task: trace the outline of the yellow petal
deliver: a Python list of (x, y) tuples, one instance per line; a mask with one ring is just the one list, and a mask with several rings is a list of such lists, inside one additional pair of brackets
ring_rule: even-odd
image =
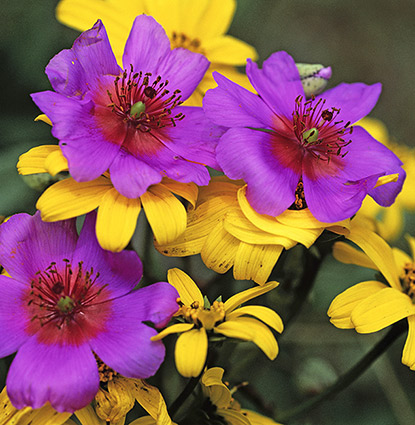
[(209, 0), (208, 6), (204, 11), (203, 15), (199, 21), (197, 27), (198, 34), (204, 39), (207, 39), (219, 36), (227, 32), (232, 20), (236, 7), (236, 0)]
[(38, 115), (34, 120), (35, 121), (41, 121), (48, 124), (48, 125), (52, 126), (52, 122), (51, 121), (47, 116), (48, 115), (42, 114)]
[(203, 47), (206, 52), (206, 56), (212, 63), (227, 64), (225, 65), (243, 66), (246, 62), (246, 58), (251, 58), (256, 61), (257, 55), (256, 50), (250, 45), (243, 41), (229, 35), (222, 36), (207, 40), (203, 42)]
[(145, 416), (140, 418), (139, 418), (131, 422), (129, 425), (157, 425), (155, 420), (149, 416)]
[(166, 336), (175, 333), (180, 333), (188, 331), (194, 327), (194, 323), (177, 323), (179, 324), (174, 324), (168, 327), (160, 332), (156, 335), (150, 338), (153, 342), (154, 341), (160, 340)]
[(140, 197), (147, 218), (152, 229), (156, 241), (161, 245), (169, 243), (173, 241), (185, 231), (187, 223), (187, 218), (186, 211), (182, 203), (167, 189), (161, 185), (153, 185)]
[(202, 389), (205, 396), (209, 397), (213, 405), (219, 408), (226, 408), (230, 406), (232, 396), (230, 391), (226, 385), (222, 381), (224, 370), (218, 367), (214, 367), (207, 370), (203, 375), (201, 381), (202, 385)]
[(408, 323), (408, 334), (405, 343), (402, 355), (402, 363), (408, 366), (411, 370), (415, 370), (415, 314), (407, 317)]
[(59, 149), (60, 150), (55, 150), (48, 155), (45, 161), (45, 168), (47, 169), (48, 173), (54, 176), (59, 173), (63, 171), (67, 171), (68, 169), (68, 164), (67, 160), (63, 155), (61, 150)]
[(226, 315), (226, 320), (228, 321), (244, 315), (254, 316), (256, 318), (260, 320), (273, 329), (280, 333), (283, 331), (284, 327), (281, 317), (277, 313), (271, 309), (267, 307), (258, 305), (250, 305), (238, 308)]
[(382, 186), (385, 184), (397, 181), (399, 177), (399, 173), (394, 173), (396, 174), (392, 174), (379, 177), (377, 182), (374, 187), (375, 188)]
[(181, 301), (186, 305), (190, 306), (194, 301), (196, 301), (203, 306), (203, 296), (197, 285), (195, 283), (186, 273), (181, 270), (177, 268), (173, 268), (168, 270), (167, 276), (168, 282), (176, 288), (179, 293)]
[(412, 302), (409, 296), (393, 288), (386, 288), (361, 301), (353, 310), (351, 314), (351, 320), (357, 332), (362, 333), (368, 333), (375, 332), (388, 326), (402, 319), (415, 314), (415, 306)]
[(193, 183), (184, 183), (175, 181), (164, 177), (160, 185), (166, 188), (177, 195), (182, 197), (188, 201), (194, 209), (198, 195), (198, 187)]
[(401, 286), (398, 278), (399, 274), (394, 259), (392, 251), (388, 244), (378, 235), (364, 228), (357, 226), (353, 226), (350, 234), (348, 238), (362, 249), (374, 263), (392, 287), (401, 291)]
[(247, 409), (241, 409), (241, 411), (248, 419), (250, 423), (250, 425), (283, 425), (278, 423), (277, 423), (270, 418), (266, 417), (255, 412)]
[(415, 261), (415, 238), (408, 235), (409, 236), (406, 236), (407, 241), (410, 247), (411, 255), (413, 260)]
[(346, 243), (342, 242), (336, 242), (333, 247), (333, 255), (335, 259), (344, 263), (348, 264), (352, 264), (376, 270), (378, 270), (377, 266), (373, 262), (365, 253), (354, 248), (350, 245)]
[(234, 425), (251, 425), (249, 420), (245, 417), (241, 411), (234, 410), (230, 409), (217, 409), (217, 414), (225, 419), (227, 424)]
[[(413, 261), (410, 256), (401, 250), (397, 248), (392, 248), (394, 259), (395, 262), (398, 270), (402, 273), (404, 273), (404, 268), (406, 264), (410, 263), (414, 262)], [(400, 275), (401, 279), (404, 276)]]
[(141, 206), (140, 199), (133, 199), (127, 198), (120, 194), (115, 188), (111, 188), (106, 192), (101, 201), (98, 210), (96, 226), (96, 230), (97, 238), (102, 248), (115, 252), (119, 252), (125, 248), (129, 242), (135, 230), (139, 214), (141, 210)]
[(44, 173), (49, 172), (45, 164), (46, 159), (51, 153), (55, 152), (60, 151), (60, 147), (57, 145), (43, 145), (31, 149), (27, 152), (21, 155), (17, 164), (17, 169), (19, 174), (26, 175), (31, 174)]
[[(171, 425), (172, 422), (168, 414), (166, 405), (164, 400), (159, 390), (155, 387), (150, 385), (143, 380), (136, 380), (135, 391), (134, 395), (137, 401), (150, 415), (155, 421), (156, 425)], [(151, 422), (144, 422), (138, 422), (141, 423), (152, 423)]]
[(199, 376), (205, 364), (207, 354), (208, 342), (206, 331), (203, 327), (199, 329), (193, 329), (180, 335), (176, 343), (175, 350), (175, 360), (177, 369), (180, 374), (185, 377), (195, 377)]
[(63, 180), (54, 184), (43, 193), (36, 204), (37, 209), (41, 211), (43, 221), (57, 221), (79, 216), (87, 213), (97, 208), (102, 198), (107, 191), (112, 188), (111, 182), (102, 176), (97, 179), (89, 182), (77, 182), (71, 178)]
[(278, 344), (273, 334), (266, 325), (256, 319), (244, 317), (239, 317), (229, 321), (227, 320), (214, 328), (214, 331), (231, 338), (235, 338), (254, 342), (266, 355), (269, 359), (274, 360), (278, 353)]
[(275, 288), (279, 285), (279, 282), (271, 281), (262, 286), (257, 286), (241, 292), (234, 295), (230, 298), (224, 303), (224, 307), (227, 314), (234, 310), (238, 306), (254, 298), (266, 293)]
[(283, 247), (279, 245), (253, 245), (240, 242), (234, 261), (233, 275), (236, 280), (252, 280), (262, 286), (267, 280), (281, 253), (283, 249)]
[(387, 208), (384, 208), (384, 212), (381, 224), (379, 233), (384, 239), (389, 240), (393, 240), (397, 238), (402, 232), (404, 225), (404, 217), (402, 207), (395, 202), (393, 205)]
[(106, 421), (100, 419), (96, 414), (94, 410), (91, 405), (86, 406), (86, 407), (75, 412), (76, 417), (78, 418), (82, 425), (106, 425)]
[(354, 309), (361, 301), (366, 299), (372, 295), (388, 287), (379, 281), (366, 281), (355, 285), (335, 297), (330, 306), (327, 313), (330, 318), (331, 323), (338, 328), (345, 329), (355, 328), (351, 320), (351, 314)]
[(219, 222), (211, 231), (204, 244), (201, 253), (201, 257), (206, 266), (218, 273), (224, 273), (232, 267), (239, 244), (239, 241), (227, 232), (224, 228), (222, 222)]

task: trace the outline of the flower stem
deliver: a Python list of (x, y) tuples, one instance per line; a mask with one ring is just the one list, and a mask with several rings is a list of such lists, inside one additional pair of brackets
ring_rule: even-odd
[(404, 321), (401, 321), (392, 326), (392, 327), (386, 335), (360, 360), (347, 372), (338, 378), (336, 382), (314, 397), (306, 401), (294, 408), (276, 415), (278, 422), (285, 423), (289, 423), (289, 421), (306, 413), (314, 408), (322, 402), (330, 397), (332, 397), (347, 387), (364, 373), (378, 357), (383, 354), (402, 333), (405, 329), (405, 325)]
[(187, 384), (183, 390), (172, 404), (168, 410), (171, 418), (175, 417), (174, 416), (190, 395), (196, 387), (204, 371), (203, 367), (202, 371), (198, 377), (191, 377)]

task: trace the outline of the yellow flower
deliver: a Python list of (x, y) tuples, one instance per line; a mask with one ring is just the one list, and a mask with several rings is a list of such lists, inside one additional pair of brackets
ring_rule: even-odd
[[(132, 199), (124, 197), (114, 188), (108, 175), (104, 175), (92, 181), (86, 182), (77, 182), (72, 178), (68, 178), (54, 184), (43, 193), (35, 206), (41, 211), (43, 221), (57, 221), (79, 216), (98, 208), (96, 228), (97, 238), (101, 246), (105, 249), (117, 252), (124, 249), (133, 235), (141, 209), (143, 208), (154, 234), (155, 239), (161, 243), (168, 243), (180, 236), (185, 230), (187, 221), (186, 210), (182, 203), (174, 194), (182, 197), (194, 206), (196, 201), (198, 190), (194, 183), (181, 183), (165, 178), (159, 184), (150, 186), (147, 191), (140, 198)], [(42, 173), (47, 173), (54, 175), (68, 169), (67, 163), (58, 145), (45, 145), (31, 149), (20, 157), (17, 167), (20, 174), (27, 175)]]
[(278, 217), (258, 214), (249, 204), (245, 195), (246, 187), (242, 181), (232, 181), (225, 177), (212, 178), (208, 186), (200, 188), (198, 201), (195, 209), (191, 208), (188, 212), (188, 225), (186, 229), (177, 239), (170, 243), (164, 244), (157, 240), (156, 247), (162, 254), (169, 256), (183, 256), (199, 254), (206, 266), (219, 273), (226, 273), (233, 265), (233, 273), (235, 280), (252, 280), (261, 285), (266, 282), (283, 249), (289, 249), (300, 243), (309, 248), (325, 229), (341, 234), (347, 234), (350, 223), (349, 219), (335, 223), (321, 223), (313, 217), (308, 209), (296, 210), (287, 210)]
[(214, 367), (205, 371), (201, 379), (202, 390), (204, 395), (209, 398), (211, 402), (217, 408), (215, 413), (225, 419), (230, 425), (279, 425), (276, 422), (269, 418), (247, 409), (242, 409), (232, 396), (232, 392), (228, 388), (222, 381), (224, 370), (218, 367)]
[(86, 2), (81, 0), (62, 0), (58, 5), (56, 12), (58, 20), (71, 27), (83, 31), (91, 27), (99, 17), (105, 25), (113, 50), (120, 64), (124, 46), (135, 16), (143, 13), (153, 16), (164, 28), (171, 42), (171, 48), (182, 47), (195, 52), (203, 54), (211, 61), (211, 66), (198, 88), (186, 104), (200, 106), (205, 92), (216, 85), (212, 77), (212, 71), (216, 70), (239, 84), (243, 84), (249, 87), (248, 79), (236, 71), (235, 66), (245, 65), (246, 58), (257, 59), (256, 49), (244, 42), (226, 34), (235, 12), (236, 0), (90, 0)]
[(402, 190), (398, 195), (393, 205), (387, 208), (382, 207), (374, 201), (371, 197), (367, 197), (358, 213), (358, 217), (365, 218), (370, 222), (366, 224), (372, 228), (385, 239), (391, 241), (395, 240), (402, 232), (404, 224), (404, 215), (405, 211), (415, 212), (415, 198), (413, 195), (413, 188), (415, 184), (415, 150), (404, 145), (395, 143), (390, 140), (386, 126), (380, 121), (370, 118), (366, 118), (357, 123), (364, 128), (376, 139), (383, 143), (397, 155), (403, 163), (403, 168), (407, 174)]
[(197, 286), (191, 278), (181, 270), (175, 268), (168, 271), (168, 281), (178, 290), (180, 297), (181, 307), (176, 315), (182, 319), (182, 323), (176, 323), (162, 331), (151, 340), (158, 340), (172, 333), (180, 333), (175, 348), (175, 358), (176, 366), (180, 374), (186, 377), (196, 377), (200, 375), (205, 364), (208, 348), (208, 336), (219, 334), (229, 337), (254, 342), (271, 360), (275, 359), (278, 353), (278, 343), (268, 326), (280, 333), (284, 330), (281, 318), (272, 309), (262, 306), (247, 306), (236, 308), (241, 304), (269, 291), (278, 286), (278, 282), (269, 282), (262, 286), (249, 289), (234, 295), (225, 302), (217, 300), (211, 305), (206, 302)]
[(370, 268), (379, 271), (384, 277), (389, 285), (376, 280), (366, 281), (353, 286), (336, 297), (329, 307), (328, 314), (332, 323), (338, 328), (347, 329), (353, 328), (360, 333), (369, 333), (376, 332), (404, 318), (408, 320), (409, 330), (402, 356), (402, 363), (415, 370), (415, 238), (408, 237), (412, 257), (399, 249), (390, 247), (380, 236), (364, 227), (353, 225), (348, 238), (363, 250), (363, 253), (343, 242), (339, 242), (334, 245), (334, 257), (341, 261)]

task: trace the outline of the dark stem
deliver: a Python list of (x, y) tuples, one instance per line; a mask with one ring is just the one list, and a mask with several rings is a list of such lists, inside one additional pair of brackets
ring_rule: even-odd
[(337, 394), (351, 384), (364, 373), (378, 357), (383, 354), (402, 333), (406, 329), (405, 325), (405, 321), (401, 321), (392, 326), (392, 327), (389, 331), (366, 355), (347, 372), (338, 378), (336, 382), (319, 394), (294, 408), (276, 415), (278, 422), (287, 423), (291, 420), (304, 414), (311, 410), (325, 400)]

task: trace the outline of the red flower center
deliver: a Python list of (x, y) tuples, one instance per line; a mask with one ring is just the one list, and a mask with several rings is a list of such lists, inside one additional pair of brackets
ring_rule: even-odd
[(87, 337), (91, 337), (104, 327), (107, 315), (110, 308), (110, 297), (105, 285), (98, 285), (99, 273), (94, 273), (93, 269), (84, 270), (82, 262), (78, 263), (77, 269), (74, 273), (69, 260), (63, 259), (64, 264), (59, 267), (53, 261), (46, 270), (37, 272), (37, 278), (32, 281), (29, 293), (26, 298), (30, 320), (30, 324), (27, 330), (31, 334), (39, 332), (40, 338), (45, 342), (68, 340), (75, 342), (81, 342)]

